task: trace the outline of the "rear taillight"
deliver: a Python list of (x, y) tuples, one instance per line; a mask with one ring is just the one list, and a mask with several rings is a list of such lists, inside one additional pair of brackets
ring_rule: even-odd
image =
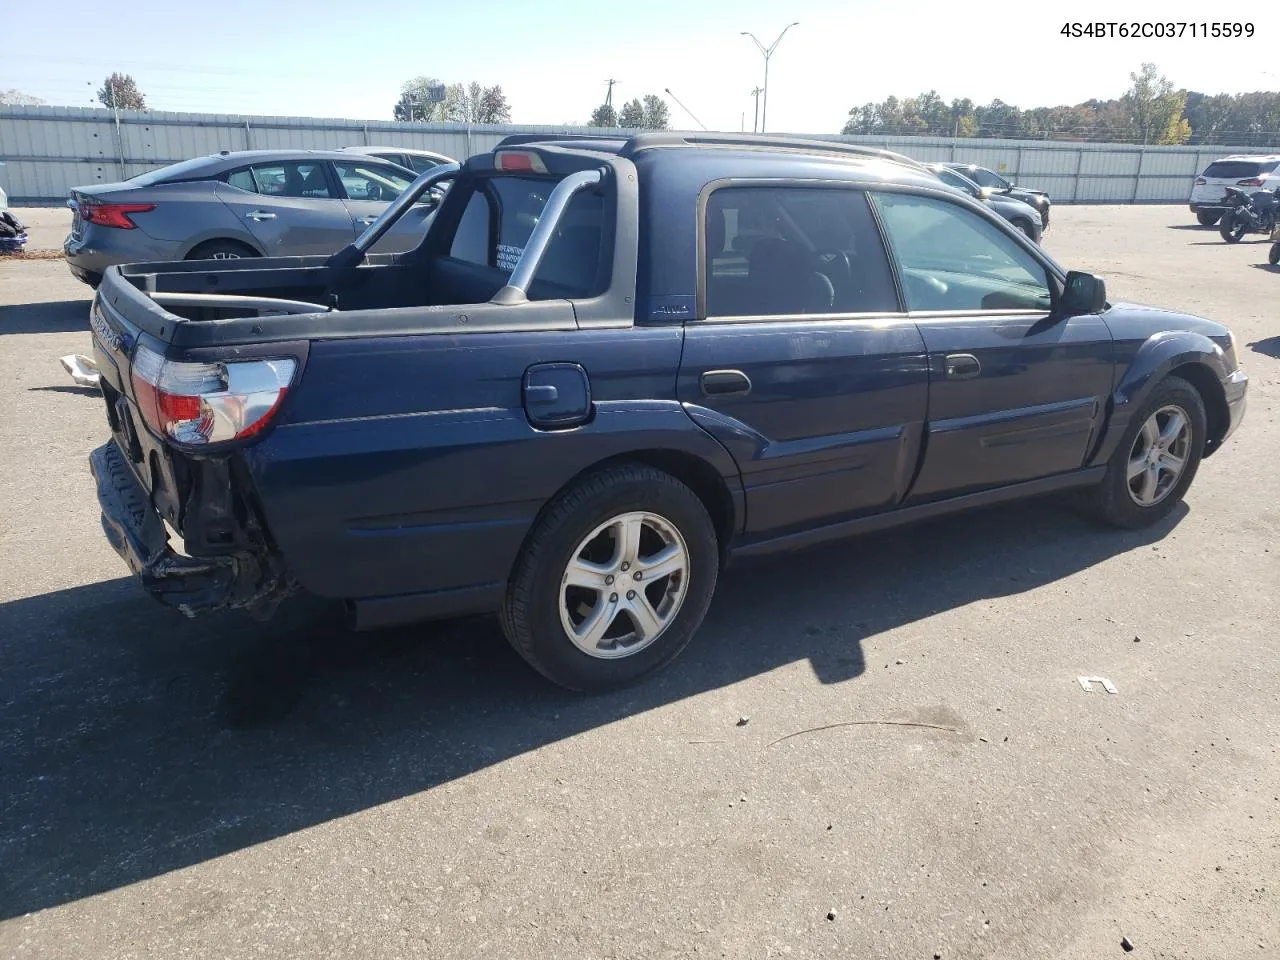
[(1237, 181), (1238, 186), (1260, 187), (1264, 184), (1264, 180), (1261, 178), (1251, 178)]
[(137, 224), (133, 222), (130, 215), (149, 212), (155, 209), (155, 204), (90, 202), (81, 200), (79, 204), (80, 215), (85, 222), (100, 226), (123, 229), (137, 229)]
[(160, 354), (140, 344), (134, 355), (132, 377), (136, 400), (145, 419), (157, 432), (184, 446), (205, 446), (249, 438), (266, 428), (279, 408), (297, 368), (297, 361), (291, 358), (253, 360), (219, 363), (196, 363), (168, 361)]
[(1207, 184), (1207, 179), (1202, 176), (1195, 178), (1194, 185), (1199, 186)]

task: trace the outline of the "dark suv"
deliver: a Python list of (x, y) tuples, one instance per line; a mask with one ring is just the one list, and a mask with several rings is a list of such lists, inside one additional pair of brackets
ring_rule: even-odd
[(1049, 225), (1051, 203), (1048, 192), (1017, 186), (990, 169), (973, 164), (949, 163), (945, 165), (959, 172), (982, 187), (990, 188), (995, 194), (1003, 195), (1030, 205), (1039, 212), (1043, 228), (1047, 229)]

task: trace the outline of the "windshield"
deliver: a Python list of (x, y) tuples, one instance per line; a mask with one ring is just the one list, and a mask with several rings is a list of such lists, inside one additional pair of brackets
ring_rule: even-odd
[(972, 181), (953, 170), (945, 167), (934, 169), (935, 174), (947, 185), (971, 196), (978, 196), (979, 188)]
[(202, 173), (220, 158), (206, 157), (199, 157), (155, 169), (129, 178), (126, 182), (138, 186), (148, 186), (163, 182), (193, 177)]
[(1264, 173), (1270, 173), (1276, 169), (1277, 163), (1273, 162), (1267, 163), (1256, 161), (1219, 161), (1210, 164), (1202, 176), (1226, 179), (1243, 179), (1254, 178)]

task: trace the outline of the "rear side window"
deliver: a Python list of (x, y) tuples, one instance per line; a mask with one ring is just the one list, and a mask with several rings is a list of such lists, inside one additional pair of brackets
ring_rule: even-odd
[(230, 185), (242, 190), (253, 193), (258, 191), (251, 171), (247, 168), (231, 172), (227, 177), (227, 181)]
[(406, 166), (406, 158), (404, 154), (396, 153), (380, 153), (372, 153), (371, 156), (402, 166)]
[(1229, 179), (1248, 179), (1255, 178), (1265, 173), (1272, 173), (1278, 165), (1274, 162), (1266, 163), (1255, 161), (1216, 161), (1208, 166), (1202, 175), (1206, 177)]
[(706, 313), (707, 317), (778, 316), (818, 314), (889, 313), (899, 309), (890, 266), (864, 192), (855, 189), (778, 186), (726, 187), (712, 193), (707, 202), (705, 224)]
[[(450, 256), (510, 273), (520, 259), (556, 182), (548, 179), (500, 176), (477, 183), (452, 242)], [(604, 222), (604, 199), (596, 193), (581, 192), (576, 195), (558, 222), (557, 230), (535, 275), (535, 285), (556, 284), (559, 296), (582, 297), (597, 294), (603, 285), (601, 271), (607, 240)], [(541, 296), (530, 290), (531, 300)]]
[(316, 199), (333, 197), (322, 163), (316, 162), (295, 163), (294, 162), (260, 164), (250, 168), (258, 193), (269, 196)]

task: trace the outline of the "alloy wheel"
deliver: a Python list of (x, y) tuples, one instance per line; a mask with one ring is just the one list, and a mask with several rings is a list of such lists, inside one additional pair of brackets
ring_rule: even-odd
[(1127, 472), (1127, 485), (1131, 499), (1139, 506), (1148, 507), (1158, 504), (1172, 492), (1184, 472), (1190, 453), (1192, 437), (1191, 419), (1180, 406), (1170, 404), (1160, 408), (1150, 415), (1135, 438), (1129, 457)]
[(562, 575), (560, 591), (561, 626), (577, 648), (592, 657), (609, 660), (634, 655), (654, 642), (673, 623), (684, 601), (689, 582), (690, 554), (684, 539), (677, 528), (665, 518), (651, 512), (630, 512), (616, 516), (595, 528), (576, 546)]

